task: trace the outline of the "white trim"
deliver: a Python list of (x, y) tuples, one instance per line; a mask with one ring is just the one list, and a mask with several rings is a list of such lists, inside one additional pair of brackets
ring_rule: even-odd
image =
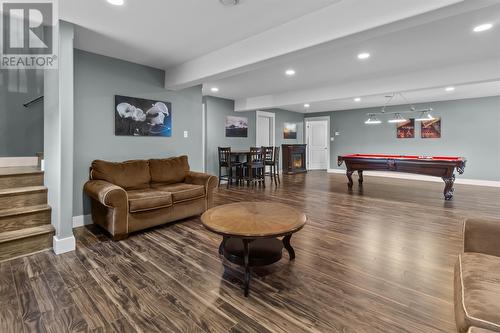
[(93, 222), (92, 218), (90, 214), (86, 215), (72, 216), (72, 222), (73, 228), (81, 227), (81, 226), (93, 224)]
[(38, 164), (38, 157), (33, 157), (29, 156), (31, 157), (0, 157), (0, 167), (7, 167), (26, 166), (37, 166)]
[[(307, 145), (306, 146), (306, 152), (307, 156), (306, 157), (307, 163), (309, 163), (309, 146), (307, 143), (307, 123), (310, 121), (327, 121), (327, 170), (330, 170), (331, 166), (331, 162), (330, 164), (331, 158), (330, 154), (331, 148), (331, 144), (330, 137), (331, 139), (330, 126), (330, 116), (321, 116), (319, 117), (305, 117), (304, 120), (304, 141)], [(305, 167), (309, 170), (309, 168)]]
[(202, 105), (202, 171), (206, 173), (206, 118), (207, 114), (206, 109), (206, 100)]
[[(396, 172), (374, 171), (364, 171), (363, 174), (367, 176), (373, 176), (391, 178), (403, 179), (424, 181), (439, 182), (443, 182), (439, 177), (435, 177), (422, 175)], [(455, 184), (472, 185), (479, 186), (496, 187), (500, 187), (500, 181), (495, 181), (472, 179), (464, 179), (458, 178), (455, 180)], [(345, 174), (345, 169), (328, 169), (328, 173), (332, 173)]]
[(76, 241), (74, 236), (73, 235), (65, 238), (59, 238), (58, 236), (54, 236), (53, 239), (53, 249), (54, 253), (58, 255), (64, 253), (68, 252), (73, 251), (76, 249)]
[(262, 111), (256, 111), (256, 146), (258, 145), (257, 141), (259, 137), (260, 132), (258, 124), (258, 118), (261, 117), (265, 117), (269, 118), (272, 122), (272, 127), (271, 125), (272, 133), (270, 133), (270, 137), (271, 143), (270, 141), (270, 146), (275, 146), (276, 140), (276, 126), (275, 113)]

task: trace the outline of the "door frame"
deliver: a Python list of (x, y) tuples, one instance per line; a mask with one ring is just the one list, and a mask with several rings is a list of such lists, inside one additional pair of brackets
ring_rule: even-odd
[(304, 140), (306, 144), (306, 156), (307, 162), (306, 167), (309, 171), (309, 163), (310, 159), (309, 158), (310, 154), (309, 149), (308, 138), (309, 130), (308, 123), (314, 121), (327, 121), (327, 132), (326, 130), (327, 138), (327, 171), (330, 170), (331, 166), (330, 164), (331, 160), (330, 152), (331, 148), (331, 142), (330, 137), (331, 139), (330, 130), (330, 116), (322, 116), (318, 117), (308, 117), (304, 118)]
[(258, 124), (258, 121), (259, 117), (264, 117), (269, 118), (270, 122), (271, 133), (270, 134), (270, 146), (275, 146), (276, 142), (276, 128), (275, 113), (262, 111), (256, 111), (256, 133), (255, 144), (257, 147), (257, 141), (259, 137), (260, 131)]

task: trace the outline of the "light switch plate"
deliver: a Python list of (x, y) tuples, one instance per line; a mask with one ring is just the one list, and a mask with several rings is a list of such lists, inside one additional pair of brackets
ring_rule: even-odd
[(188, 131), (184, 131), (184, 138), (188, 138)]

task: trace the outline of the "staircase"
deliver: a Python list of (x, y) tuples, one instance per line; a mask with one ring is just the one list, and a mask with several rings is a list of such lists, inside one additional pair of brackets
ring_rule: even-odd
[(51, 223), (51, 209), (47, 202), (47, 188), (43, 186), (43, 172), (36, 167), (4, 167), (0, 169), (0, 262), (39, 251), (51, 248), (54, 229)]

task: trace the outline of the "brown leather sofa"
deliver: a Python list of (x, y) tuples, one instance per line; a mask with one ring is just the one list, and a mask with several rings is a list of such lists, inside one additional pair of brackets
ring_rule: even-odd
[(464, 225), (464, 252), (459, 257), (455, 267), (454, 293), (455, 316), (458, 331), (462, 333), (469, 332), (500, 332), (500, 220), (468, 219)]
[(213, 190), (217, 184), (217, 177), (207, 174), (190, 171), (187, 155), (164, 159), (134, 160), (117, 163), (99, 160), (93, 161), (90, 172), (90, 179), (84, 186), (84, 192), (91, 198), (92, 204), (91, 210), (93, 222), (108, 231), (115, 240), (123, 239), (130, 233), (166, 223), (201, 214), (213, 205)]

